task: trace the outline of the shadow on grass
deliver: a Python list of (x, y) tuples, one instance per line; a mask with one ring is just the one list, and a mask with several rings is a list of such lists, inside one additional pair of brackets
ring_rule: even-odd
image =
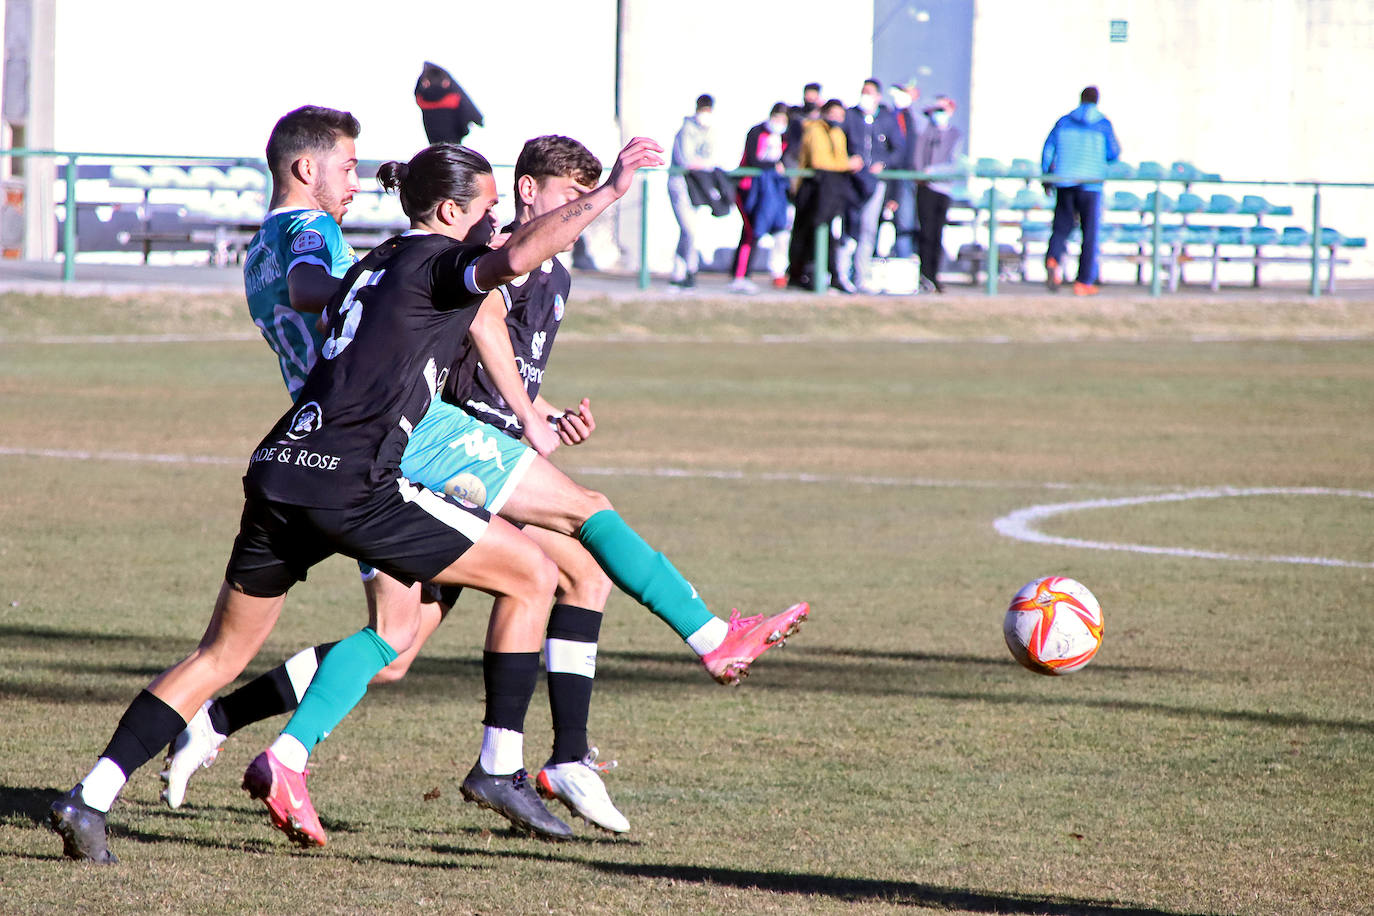
[(47, 825), (49, 809), (53, 803), (67, 791), (54, 788), (40, 788), (0, 786), (0, 820), (20, 817), (25, 818), (37, 825)]

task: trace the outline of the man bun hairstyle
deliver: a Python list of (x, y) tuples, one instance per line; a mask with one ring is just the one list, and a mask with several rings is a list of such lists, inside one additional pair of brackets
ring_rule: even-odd
[(545, 135), (528, 140), (524, 145), (516, 161), (514, 178), (517, 183), (521, 177), (527, 175), (537, 180), (552, 177), (570, 178), (586, 188), (595, 187), (603, 171), (603, 164), (583, 144), (572, 138), (559, 135)]
[(266, 158), (274, 180), (283, 180), (289, 175), (292, 163), (305, 155), (323, 156), (329, 153), (343, 136), (354, 140), (360, 135), (360, 124), (352, 113), (324, 107), (306, 105), (291, 111), (278, 120), (270, 135), (266, 150)]
[(464, 210), (478, 193), (478, 176), (493, 172), (490, 163), (479, 153), (457, 144), (439, 143), (423, 149), (407, 163), (391, 161), (382, 164), (377, 171), (377, 181), (384, 191), (398, 194), (404, 214), (413, 220), (430, 216), (444, 200), (452, 200)]

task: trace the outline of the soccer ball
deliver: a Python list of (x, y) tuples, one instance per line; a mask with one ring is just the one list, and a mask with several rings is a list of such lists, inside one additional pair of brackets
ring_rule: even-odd
[(1103, 635), (1103, 618), (1099, 603), (1090, 590), (1072, 578), (1048, 576), (1028, 582), (1014, 596), (1004, 618), (1004, 638), (1014, 657), (1029, 670), (1046, 675), (1061, 675), (1076, 671), (1087, 665), (1100, 647)]

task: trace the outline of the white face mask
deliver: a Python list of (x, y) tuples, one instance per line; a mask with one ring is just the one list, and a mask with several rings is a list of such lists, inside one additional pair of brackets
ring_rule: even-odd
[(768, 130), (772, 133), (776, 134), (784, 132), (787, 128), (788, 124), (788, 120), (779, 118), (780, 119), (770, 119), (768, 123)]
[(943, 109), (939, 109), (932, 112), (930, 116), (932, 121), (936, 127), (942, 128), (948, 125), (950, 120), (950, 111)]
[(898, 89), (891, 89), (890, 94), (894, 107), (901, 109), (905, 109), (911, 106), (913, 100), (909, 94), (902, 90)]
[(712, 121), (713, 112), (709, 110), (696, 111), (695, 119), (700, 126), (704, 128), (710, 128)]
[(865, 93), (860, 96), (858, 106), (865, 114), (871, 114), (875, 112), (879, 104), (877, 96)]

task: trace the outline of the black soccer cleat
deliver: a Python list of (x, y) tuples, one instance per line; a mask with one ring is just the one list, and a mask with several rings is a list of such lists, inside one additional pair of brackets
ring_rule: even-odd
[(106, 815), (83, 802), (81, 793), (82, 785), (78, 784), (69, 793), (54, 801), (50, 808), (49, 819), (52, 829), (62, 838), (64, 855), (73, 860), (93, 862), (99, 864), (116, 864), (118, 860), (114, 854), (108, 849)]
[(460, 790), (464, 798), (505, 817), (519, 830), (543, 839), (562, 840), (574, 835), (571, 827), (550, 813), (538, 796), (533, 782), (523, 768), (513, 774), (498, 776), (487, 773), (478, 761), (461, 783)]

